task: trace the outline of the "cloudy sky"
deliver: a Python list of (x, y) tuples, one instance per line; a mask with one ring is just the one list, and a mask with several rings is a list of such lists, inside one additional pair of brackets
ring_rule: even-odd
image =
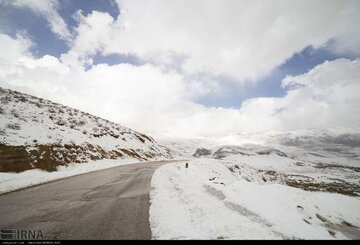
[(263, 132), (275, 130), (293, 130), (311, 128), (345, 127), (349, 129), (360, 126), (360, 0), (280, 0), (108, 0), (0, 0), (0, 86), (52, 100), (108, 119), (157, 137), (209, 137), (239, 132)]

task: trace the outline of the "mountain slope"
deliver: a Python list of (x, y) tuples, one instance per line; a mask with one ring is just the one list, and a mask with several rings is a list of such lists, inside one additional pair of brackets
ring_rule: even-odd
[(135, 158), (139, 160), (170, 159), (171, 155), (165, 148), (157, 144), (151, 137), (109, 121), (81, 111), (46, 100), (14, 91), (0, 88), (0, 172), (18, 172), (35, 168), (53, 171), (60, 165), (66, 165), (70, 163), (84, 163), (90, 160), (126, 158)]
[(211, 141), (194, 140), (162, 141), (167, 146), (171, 146), (171, 152), (178, 151), (191, 161), (200, 158), (211, 161), (215, 159), (219, 162), (228, 165), (231, 172), (243, 177), (247, 181), (256, 181), (262, 183), (276, 183), (299, 188), (305, 190), (338, 193), (351, 196), (360, 196), (360, 136), (359, 129), (334, 129), (322, 130), (308, 129), (299, 131), (279, 132), (270, 132), (262, 134), (237, 134)]

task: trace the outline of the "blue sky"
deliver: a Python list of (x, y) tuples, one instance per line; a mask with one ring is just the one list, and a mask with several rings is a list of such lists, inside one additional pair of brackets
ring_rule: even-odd
[[(281, 87), (281, 80), (287, 75), (296, 75), (304, 73), (308, 71), (315, 66), (322, 63), (326, 60), (332, 60), (343, 57), (353, 59), (355, 55), (341, 55), (330, 52), (326, 47), (315, 49), (310, 45), (300, 52), (295, 54), (281, 65), (273, 70), (268, 76), (255, 83), (250, 82), (242, 84), (237, 83), (235, 78), (228, 76), (216, 77), (222, 85), (223, 94), (219, 96), (211, 93), (206, 96), (198, 98), (196, 102), (200, 103), (206, 106), (215, 106), (239, 108), (244, 100), (251, 98), (262, 97), (283, 97), (287, 92)], [(35, 45), (31, 50), (34, 56), (41, 57), (46, 54), (58, 57), (69, 50), (69, 46), (62, 40), (57, 37), (50, 29), (44, 17), (38, 15), (26, 8), (17, 8), (9, 6), (0, 9), (2, 31), (14, 37), (18, 31), (25, 31), (31, 38)], [(85, 16), (95, 10), (97, 11), (106, 12), (116, 19), (119, 14), (119, 10), (115, 3), (109, 0), (60, 0), (59, 14), (66, 22), (72, 33), (77, 24), (73, 16), (76, 11), (81, 10), (83, 15)], [(126, 55), (112, 54), (105, 56), (98, 54), (93, 59), (93, 65), (104, 63), (111, 65), (122, 63), (128, 63), (136, 65), (141, 65), (145, 63), (137, 56), (128, 54)]]
[[(360, 63), (360, 0), (310, 0), (287, 2), (278, 0), (230, 0), (226, 1), (208, 0), (110, 0), (0, 0), (0, 56), (0, 86), (44, 98), (91, 113), (154, 136), (205, 137), (241, 132), (262, 132), (276, 130), (294, 130), (307, 128), (344, 127), (357, 127), (360, 123), (359, 91)], [(293, 76), (291, 81), (300, 86), (291, 86), (291, 93), (280, 86), (286, 76)], [(29, 49), (29, 39), (34, 45)], [(317, 66), (316, 72), (308, 72)]]
[(24, 8), (18, 8), (11, 6), (0, 7), (0, 24), (1, 22), (0, 29), (1, 31), (15, 38), (17, 32), (25, 32), (32, 40), (35, 45), (31, 50), (33, 55), (37, 57), (40, 57), (47, 54), (55, 56), (58, 56), (68, 50), (68, 47), (64, 41), (57, 38), (55, 34), (49, 28), (45, 18), (36, 14), (28, 9)]
[(240, 85), (236, 82), (232, 82), (230, 78), (222, 78), (223, 82), (223, 89), (226, 91), (225, 96), (205, 97), (200, 99), (199, 102), (205, 105), (210, 106), (235, 107), (239, 107), (244, 100), (259, 97), (284, 97), (287, 91), (281, 87), (281, 82), (288, 74), (293, 76), (305, 73), (307, 72), (317, 65), (321, 64), (326, 61), (331, 61), (340, 58), (354, 59), (357, 56), (346, 54), (335, 54), (329, 51), (326, 47), (314, 49), (312, 46), (308, 46), (300, 52), (295, 54), (281, 65), (273, 70), (270, 75), (267, 76), (256, 83), (245, 83), (245, 85)]
[[(33, 47), (32, 52), (37, 58), (47, 54), (59, 57), (61, 54), (67, 52), (69, 48), (65, 42), (57, 37), (50, 29), (46, 20), (43, 16), (38, 15), (26, 8), (18, 8), (7, 5), (0, 7), (0, 16), (1, 30), (14, 37), (18, 31), (26, 31), (36, 45)], [(106, 12), (115, 18), (119, 15), (119, 10), (113, 2), (109, 0), (59, 0), (60, 3), (58, 11), (60, 15), (68, 25), (71, 31), (77, 24), (73, 16), (76, 11), (81, 10), (84, 16), (94, 11), (99, 11)]]

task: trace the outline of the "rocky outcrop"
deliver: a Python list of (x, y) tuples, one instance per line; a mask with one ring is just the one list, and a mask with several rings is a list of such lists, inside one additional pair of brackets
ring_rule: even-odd
[(206, 156), (210, 156), (212, 152), (212, 151), (205, 148), (198, 148), (192, 156), (199, 158), (199, 157)]

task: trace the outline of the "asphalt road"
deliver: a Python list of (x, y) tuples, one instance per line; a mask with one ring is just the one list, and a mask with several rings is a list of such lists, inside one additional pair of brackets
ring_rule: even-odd
[(151, 177), (155, 169), (171, 161), (162, 161), (125, 165), (76, 176), (14, 192), (6, 194), (0, 196), (0, 228), (4, 228), (28, 230), (40, 230), (46, 239), (151, 239), (151, 233), (149, 221), (149, 197)]

